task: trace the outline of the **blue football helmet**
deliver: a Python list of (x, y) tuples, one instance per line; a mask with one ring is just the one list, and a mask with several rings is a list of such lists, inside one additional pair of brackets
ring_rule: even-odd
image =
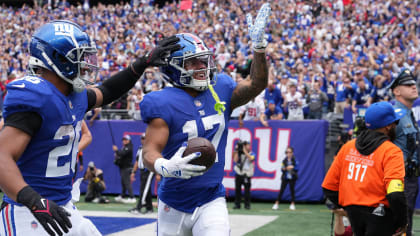
[(36, 74), (36, 68), (42, 67), (56, 73), (61, 78), (72, 85), (74, 92), (80, 92), (85, 89), (86, 83), (91, 83), (88, 78), (95, 79), (98, 71), (96, 52), (97, 53), (95, 42), (91, 41), (88, 35), (82, 30), (80, 26), (73, 22), (62, 20), (57, 20), (46, 24), (39, 28), (32, 36), (29, 48), (30, 55), (29, 64), (29, 69), (32, 74)]
[(187, 87), (192, 88), (198, 91), (203, 91), (208, 89), (209, 84), (215, 85), (216, 81), (216, 68), (212, 51), (210, 51), (203, 41), (195, 35), (188, 33), (182, 33), (175, 35), (181, 40), (177, 43), (181, 45), (180, 49), (172, 53), (168, 58), (169, 64), (168, 66), (163, 66), (160, 68), (163, 74), (167, 76), (163, 77), (176, 87)]

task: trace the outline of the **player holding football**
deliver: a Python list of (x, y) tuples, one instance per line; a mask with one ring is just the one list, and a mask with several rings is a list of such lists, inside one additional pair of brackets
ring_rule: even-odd
[(96, 46), (77, 24), (67, 21), (60, 20), (48, 23), (40, 27), (31, 37), (29, 67), (33, 74), (7, 84), (8, 93), (4, 102), (4, 128), (0, 133), (0, 187), (5, 192), (1, 213), (0, 235), (63, 235), (101, 235), (95, 226), (88, 220), (82, 217), (72, 202), (72, 177), (74, 172), (80, 138), (82, 121), (85, 113), (92, 108), (107, 104), (116, 99), (133, 87), (135, 83), (147, 66), (157, 66), (165, 64), (165, 57), (179, 48), (177, 37), (165, 39), (145, 57), (141, 57), (128, 67), (105, 81), (102, 85), (89, 89), (85, 88), (85, 79), (95, 75), (98, 69), (96, 62)]
[[(179, 40), (180, 50), (172, 53), (169, 58), (169, 66), (161, 66), (161, 70), (175, 87), (168, 88), (147, 94), (140, 104), (142, 118), (148, 125), (143, 152), (146, 167), (162, 175), (163, 179), (158, 191), (159, 198), (158, 211), (158, 235), (229, 235), (230, 231), (228, 220), (228, 213), (225, 198), (225, 191), (222, 181), (224, 173), (225, 156), (224, 156), (228, 130), (227, 125), (232, 110), (237, 107), (246, 103), (267, 87), (268, 71), (265, 55), (265, 50), (267, 43), (264, 38), (264, 33), (271, 10), (267, 2), (260, 9), (254, 24), (252, 22), (252, 17), (248, 14), (247, 18), (250, 37), (253, 45), (254, 57), (251, 68), (251, 80), (245, 80), (237, 84), (226, 74), (215, 75), (215, 65), (212, 52), (207, 48), (203, 41), (193, 34), (184, 33), (175, 35)], [(194, 153), (185, 157), (181, 157), (186, 147), (186, 141), (195, 137), (204, 137), (211, 141), (217, 152), (215, 164), (206, 172), (204, 166), (188, 164), (190, 160), (197, 158), (200, 154)]]

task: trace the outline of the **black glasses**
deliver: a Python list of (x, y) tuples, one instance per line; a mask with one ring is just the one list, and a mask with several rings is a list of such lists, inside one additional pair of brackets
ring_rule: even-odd
[(288, 153), (294, 153), (291, 151), (286, 151), (285, 153), (287, 154)]

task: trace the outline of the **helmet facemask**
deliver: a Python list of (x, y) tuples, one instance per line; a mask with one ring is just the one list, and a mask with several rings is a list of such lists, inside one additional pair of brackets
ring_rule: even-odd
[(208, 84), (216, 84), (215, 77), (216, 67), (214, 62), (213, 55), (209, 50), (204, 52), (198, 53), (191, 55), (185, 55), (177, 57), (173, 57), (169, 63), (173, 67), (180, 71), (180, 84), (185, 87), (189, 87), (194, 89), (198, 91), (204, 91), (208, 89)]
[(96, 79), (98, 72), (99, 68), (97, 64), (97, 57), (96, 55), (97, 51), (95, 47), (86, 47), (82, 46), (82, 47), (72, 49), (67, 53), (66, 58), (69, 62), (76, 65), (78, 73), (73, 79), (61, 76), (64, 80), (73, 85), (73, 90), (76, 92), (82, 92), (85, 88), (87, 84), (92, 85)]

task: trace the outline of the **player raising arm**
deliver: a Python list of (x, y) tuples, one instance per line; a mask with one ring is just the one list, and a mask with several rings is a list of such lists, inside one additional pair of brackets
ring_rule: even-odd
[(0, 235), (61, 235), (69, 231), (69, 235), (101, 235), (90, 221), (82, 217), (71, 202), (72, 178), (74, 172), (80, 137), (82, 120), (87, 110), (109, 103), (127, 92), (135, 83), (147, 66), (157, 66), (165, 64), (165, 57), (178, 48), (176, 37), (162, 40), (157, 47), (144, 57), (138, 59), (127, 68), (114, 75), (99, 86), (89, 89), (85, 88), (86, 80), (97, 74), (96, 48), (94, 43), (78, 24), (68, 21), (59, 20), (42, 25), (33, 35), (30, 44), (30, 55), (29, 66), (33, 74), (7, 84), (8, 93), (4, 102), (4, 128), (0, 133), (0, 187), (5, 193), (2, 206)]
[[(231, 112), (235, 108), (246, 103), (267, 87), (268, 71), (265, 56), (265, 48), (267, 44), (264, 38), (265, 30), (271, 10), (269, 4), (263, 4), (253, 25), (251, 16), (247, 17), (250, 37), (252, 41), (254, 53), (254, 59), (251, 66), (251, 80), (245, 80), (237, 84), (226, 74), (215, 75), (215, 64), (213, 60), (213, 55), (202, 40), (195, 35), (187, 33), (178, 34), (180, 49), (172, 53), (169, 58), (169, 66), (161, 66), (161, 70), (175, 87), (167, 87), (160, 91), (150, 93), (146, 95), (140, 105), (142, 118), (148, 125), (143, 152), (146, 167), (159, 173), (163, 178), (158, 191), (159, 198), (158, 211), (158, 235), (229, 235), (230, 229), (225, 198), (225, 190), (222, 183), (225, 160), (224, 155), (228, 131), (227, 126)], [(184, 142), (195, 137), (203, 137), (211, 141), (217, 152), (216, 163), (204, 174), (205, 166), (187, 164), (201, 154), (194, 153), (182, 158), (185, 147)]]

